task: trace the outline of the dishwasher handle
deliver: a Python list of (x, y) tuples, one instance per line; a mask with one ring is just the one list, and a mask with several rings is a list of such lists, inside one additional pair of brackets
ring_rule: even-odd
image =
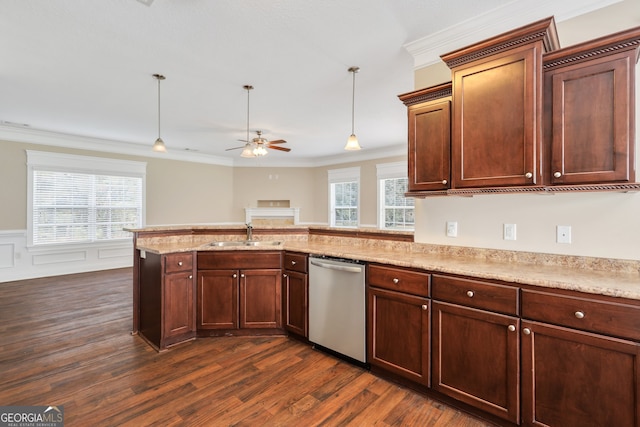
[(360, 266), (336, 265), (336, 264), (327, 263), (313, 259), (309, 259), (309, 262), (314, 265), (319, 267), (353, 273), (362, 273), (362, 267)]

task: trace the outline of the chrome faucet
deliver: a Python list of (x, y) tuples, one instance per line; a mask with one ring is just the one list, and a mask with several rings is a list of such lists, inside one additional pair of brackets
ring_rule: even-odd
[(246, 224), (247, 228), (247, 232), (246, 239), (247, 241), (251, 241), (252, 239), (252, 235), (253, 227), (251, 223), (252, 222), (250, 222)]

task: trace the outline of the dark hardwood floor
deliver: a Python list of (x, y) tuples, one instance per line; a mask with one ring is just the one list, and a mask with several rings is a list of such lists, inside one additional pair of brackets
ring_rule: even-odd
[(64, 405), (65, 426), (315, 426), (416, 426), (479, 427), (487, 424), (391, 382), (378, 378), (367, 371), (315, 350), (303, 343), (283, 337), (232, 337), (199, 339), (159, 354), (138, 337), (130, 335), (132, 302), (131, 268), (4, 283), (0, 283), (0, 406), (27, 405)]

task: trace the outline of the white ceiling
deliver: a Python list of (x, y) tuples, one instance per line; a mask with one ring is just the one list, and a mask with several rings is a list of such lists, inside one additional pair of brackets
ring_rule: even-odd
[[(406, 110), (396, 95), (413, 90), (413, 69), (437, 61), (438, 55), (553, 14), (559, 21), (618, 1), (609, 0), (363, 0), (0, 0), (0, 135), (2, 139), (242, 166), (302, 166), (404, 153), (406, 149)], [(244, 84), (252, 84), (250, 131), (262, 130), (266, 139), (286, 139), (290, 154), (272, 150), (264, 159), (240, 159), (240, 151), (224, 151), (242, 144), (236, 140), (246, 138), (247, 95)], [(358, 153), (342, 151), (351, 129), (352, 75), (347, 71), (350, 66), (360, 66), (356, 79), (355, 131), (364, 149)], [(169, 150), (164, 156), (150, 150), (157, 135), (157, 81), (151, 77), (155, 72), (167, 76), (161, 84), (161, 135)]]

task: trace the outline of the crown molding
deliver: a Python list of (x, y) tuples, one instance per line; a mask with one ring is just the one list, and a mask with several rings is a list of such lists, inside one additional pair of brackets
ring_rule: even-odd
[(404, 48), (414, 57), (414, 70), (432, 65), (441, 62), (440, 55), (444, 54), (524, 25), (536, 20), (551, 16), (555, 17), (556, 22), (561, 22), (598, 9), (617, 3), (623, 0), (541, 0), (534, 2), (523, 0), (517, 0), (430, 35), (405, 44)]

